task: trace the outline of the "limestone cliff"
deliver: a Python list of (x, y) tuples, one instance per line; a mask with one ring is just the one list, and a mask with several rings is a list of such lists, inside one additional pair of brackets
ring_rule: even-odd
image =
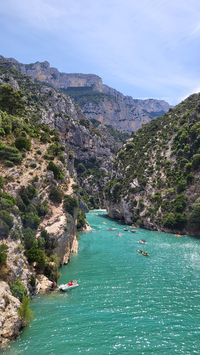
[(18, 311), (20, 305), (20, 301), (15, 297), (13, 297), (8, 284), (6, 282), (0, 281), (0, 346), (6, 344), (8, 340), (10, 340), (18, 336), (19, 334), (19, 330), (21, 329), (22, 325), (22, 320), (19, 318)]
[[(75, 73), (69, 74), (60, 72), (55, 68), (50, 67), (50, 64), (46, 61), (42, 63), (38, 62), (31, 64), (22, 64), (13, 59), (9, 59), (10, 62), (14, 64), (23, 73), (38, 81), (50, 84), (53, 87), (61, 90), (72, 97), (79, 105), (83, 113), (87, 118), (97, 120), (105, 125), (110, 125), (117, 129), (130, 132), (137, 130), (144, 124), (168, 111), (170, 107), (168, 103), (162, 100), (150, 99), (144, 100), (134, 99), (130, 96), (126, 96), (114, 89), (108, 86), (103, 84), (102, 80), (99, 76), (92, 74), (79, 74)], [(0, 56), (0, 60), (8, 62), (8, 60)]]
[(73, 180), (71, 176), (74, 172), (70, 157), (69, 147), (63, 145), (65, 133), (61, 134), (55, 127), (60, 127), (61, 118), (67, 121), (66, 114), (70, 115), (70, 121), (72, 125), (77, 115), (75, 107), (69, 98), (54, 91), (49, 96), (49, 88), (35, 85), (12, 67), (3, 65), (0, 68), (0, 172), (0, 281), (0, 296), (2, 301), (0, 305), (0, 320), (1, 324), (0, 345), (4, 344), (17, 335), (20, 329), (27, 321), (20, 317), (19, 311), (25, 297), (49, 290), (58, 277), (58, 269), (60, 265), (69, 261), (72, 252), (77, 252), (77, 243), (76, 236), (77, 226), (78, 198), (73, 191)]

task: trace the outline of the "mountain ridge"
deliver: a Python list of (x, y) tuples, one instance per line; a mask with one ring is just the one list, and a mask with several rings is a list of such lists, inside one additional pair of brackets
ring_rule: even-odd
[(0, 61), (6, 61), (16, 65), (21, 72), (29, 76), (33, 79), (46, 83), (57, 89), (61, 90), (74, 99), (74, 101), (78, 103), (84, 115), (90, 119), (95, 119), (104, 124), (110, 125), (117, 129), (124, 131), (131, 132), (139, 129), (142, 125), (163, 114), (169, 110), (170, 106), (166, 101), (151, 98), (149, 99), (135, 99), (130, 96), (125, 96), (120, 92), (104, 84), (101, 77), (95, 74), (67, 73), (59, 72), (59, 70), (50, 66), (49, 62), (46, 61), (29, 64), (22, 64), (12, 58), (5, 58), (0, 55)]

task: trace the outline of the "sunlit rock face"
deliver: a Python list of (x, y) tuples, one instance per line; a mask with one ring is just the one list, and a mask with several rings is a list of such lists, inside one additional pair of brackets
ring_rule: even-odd
[(142, 100), (133, 98), (130, 96), (126, 96), (114, 89), (106, 85), (104, 85), (102, 80), (99, 76), (92, 74), (70, 73), (61, 73), (55, 68), (51, 67), (47, 61), (30, 64), (23, 64), (19, 63), (13, 59), (8, 59), (19, 67), (22, 73), (31, 77), (32, 79), (47, 83), (57, 89), (59, 89), (71, 96), (80, 107), (83, 113), (87, 118), (97, 120), (104, 124), (113, 126), (113, 127), (122, 131), (130, 132), (138, 130), (143, 124), (147, 123), (153, 119), (162, 115), (168, 111), (170, 107), (168, 103), (163, 100), (149, 99)]

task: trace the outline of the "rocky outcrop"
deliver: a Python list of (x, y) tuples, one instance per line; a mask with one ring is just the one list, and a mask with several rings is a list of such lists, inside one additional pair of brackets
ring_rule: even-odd
[(12, 296), (10, 289), (7, 283), (2, 281), (0, 281), (0, 347), (7, 344), (9, 340), (16, 338), (18, 336), (19, 332), (23, 325), (22, 320), (19, 318), (18, 311), (20, 305), (20, 301), (16, 298)]
[(168, 103), (162, 100), (150, 99), (145, 100), (135, 99), (129, 96), (125, 96), (116, 90), (108, 86), (103, 84), (102, 80), (99, 76), (92, 74), (71, 74), (59, 72), (56, 68), (52, 68), (48, 62), (38, 62), (31, 64), (22, 64), (13, 59), (5, 59), (4, 57), (0, 57), (0, 62), (9, 65), (9, 63), (14, 65), (23, 73), (38, 81), (49, 84), (53, 87), (61, 90), (74, 99), (79, 105), (83, 113), (87, 118), (97, 120), (105, 125), (110, 125), (119, 130), (130, 132), (135, 131), (141, 127), (144, 124), (168, 111), (170, 107)]
[(38, 274), (40, 275), (37, 275), (36, 282), (36, 288), (35, 292), (36, 294), (41, 293), (39, 294), (44, 294), (52, 290), (53, 286), (53, 282), (48, 279), (45, 275), (41, 274)]
[(115, 128), (124, 131), (130, 132), (138, 130), (142, 125), (147, 123), (153, 119), (157, 117), (162, 115), (169, 110), (169, 104), (162, 100), (149, 99), (145, 100), (133, 99), (132, 97), (126, 96), (115, 90), (105, 87), (105, 93), (100, 93), (94, 92), (89, 95), (84, 93), (77, 95), (68, 89), (67, 92), (78, 103), (81, 108), (84, 115), (91, 119), (95, 119), (104, 124), (111, 125)]

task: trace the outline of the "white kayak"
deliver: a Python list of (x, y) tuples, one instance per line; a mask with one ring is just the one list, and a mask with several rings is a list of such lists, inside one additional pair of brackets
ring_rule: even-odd
[(72, 281), (74, 282), (69, 282), (66, 284), (62, 284), (57, 288), (61, 291), (67, 291), (74, 288), (78, 287), (80, 285), (76, 282), (78, 281)]

